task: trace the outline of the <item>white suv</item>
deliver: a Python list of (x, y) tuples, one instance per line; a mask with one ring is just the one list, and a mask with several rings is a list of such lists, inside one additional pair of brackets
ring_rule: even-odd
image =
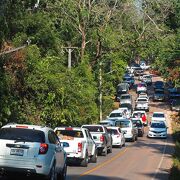
[(19, 173), (28, 176), (35, 175), (40, 176), (44, 176), (50, 180), (54, 180), (58, 178), (65, 180), (66, 178), (67, 165), (66, 164), (66, 154), (63, 147), (60, 142), (57, 136), (51, 128), (45, 126), (41, 126), (22, 124), (15, 124), (11, 123), (13, 124), (8, 124), (4, 126), (0, 129), (0, 170), (2, 174), (10, 175), (15, 173)]

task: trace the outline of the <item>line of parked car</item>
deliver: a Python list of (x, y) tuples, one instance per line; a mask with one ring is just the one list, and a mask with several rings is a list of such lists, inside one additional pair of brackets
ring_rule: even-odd
[[(138, 67), (133, 73), (132, 69), (125, 74), (125, 77), (130, 76), (132, 80), (136, 75), (141, 82), (136, 85), (135, 82), (131, 81), (127, 81), (127, 78), (117, 86), (117, 92), (116, 99), (119, 103), (119, 108), (110, 112), (106, 119), (96, 124), (85, 124), (80, 127), (63, 127), (59, 126), (54, 129), (44, 126), (10, 123), (0, 128), (0, 176), (3, 175), (14, 176), (14, 173), (23, 174), (26, 176), (39, 176), (51, 180), (59, 179), (66, 180), (67, 164), (72, 163), (78, 163), (80, 166), (87, 167), (89, 162), (96, 163), (99, 155), (105, 156), (109, 153), (112, 153), (113, 147), (124, 147), (127, 141), (136, 141), (139, 137), (144, 135), (144, 127), (148, 125), (149, 129), (147, 136), (150, 138), (154, 137), (163, 138), (167, 138), (167, 128), (166, 115), (162, 112), (153, 112), (151, 118), (151, 122), (148, 122), (149, 100), (148, 91), (148, 86), (152, 86), (152, 75), (141, 73)], [(153, 101), (163, 101), (164, 99), (155, 91), (161, 89), (165, 90), (164, 83), (156, 82), (153, 85), (154, 90)], [(177, 92), (171, 89), (168, 89), (168, 99), (170, 103), (177, 101), (178, 97)], [(136, 87), (137, 99), (134, 101), (129, 93), (130, 88), (133, 88)]]

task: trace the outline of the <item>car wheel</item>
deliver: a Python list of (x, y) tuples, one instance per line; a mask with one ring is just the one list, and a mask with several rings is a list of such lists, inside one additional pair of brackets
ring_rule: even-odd
[(112, 144), (111, 144), (108, 150), (109, 153), (112, 153)]
[(101, 155), (106, 156), (107, 154), (107, 145), (104, 149), (104, 151), (102, 151)]
[(67, 164), (65, 162), (64, 167), (62, 171), (63, 172), (60, 172), (59, 176), (58, 174), (58, 179), (61, 180), (65, 180), (66, 179), (67, 169)]
[(96, 163), (97, 161), (97, 150), (95, 150), (95, 151), (92, 157), (91, 156), (91, 161), (92, 163)]
[(131, 140), (133, 143), (135, 140), (135, 136), (133, 136)]
[(85, 158), (81, 161), (80, 165), (84, 167), (87, 167), (88, 163), (88, 152), (86, 152)]

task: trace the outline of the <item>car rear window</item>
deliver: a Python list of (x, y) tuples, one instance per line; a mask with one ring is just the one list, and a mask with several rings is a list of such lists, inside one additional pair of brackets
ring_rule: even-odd
[(142, 127), (142, 122), (139, 120), (132, 120), (133, 124), (136, 124), (137, 127)]
[(117, 126), (121, 128), (125, 128), (130, 127), (130, 121), (126, 120), (124, 121), (117, 121), (115, 122), (115, 126)]
[(119, 97), (122, 99), (130, 99), (130, 96), (128, 95), (124, 96)]
[(153, 117), (159, 117), (162, 118), (160, 117), (164, 118), (164, 114), (161, 114), (155, 113), (154, 112)]
[(122, 117), (122, 113), (112, 113), (108, 116), (111, 117)]
[(91, 132), (103, 132), (103, 128), (100, 126), (84, 126), (82, 127), (86, 128)]
[(64, 140), (65, 135), (66, 136), (76, 138), (83, 138), (84, 136), (82, 132), (83, 131), (75, 130), (67, 130), (63, 129), (65, 130), (56, 130), (56, 132), (55, 132), (58, 136), (59, 137), (60, 136), (62, 140), (62, 136)]
[(0, 130), (0, 139), (9, 140), (23, 141), (28, 142), (35, 142), (44, 143), (45, 141), (45, 135), (43, 131), (31, 129), (15, 128), (3, 128), (1, 129)]
[(142, 113), (133, 113), (133, 117), (142, 117)]
[(138, 102), (143, 102), (141, 101), (145, 102), (148, 100), (146, 99), (142, 99), (144, 98), (140, 99), (137, 99)]
[(108, 132), (113, 135), (118, 135), (118, 131), (115, 129), (108, 129)]

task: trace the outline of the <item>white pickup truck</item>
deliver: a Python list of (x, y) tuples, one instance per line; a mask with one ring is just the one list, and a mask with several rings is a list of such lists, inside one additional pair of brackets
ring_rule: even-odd
[(85, 125), (81, 126), (84, 127), (88, 129), (89, 129), (90, 132), (97, 146), (98, 152), (101, 156), (102, 155), (106, 156), (108, 152), (111, 153), (112, 151), (112, 138), (111, 134), (110, 134), (105, 126), (101, 125), (91, 124), (93, 125)]
[(56, 133), (60, 140), (67, 154), (67, 158), (68, 162), (79, 162), (81, 166), (86, 167), (87, 167), (89, 161), (95, 163), (97, 162), (97, 150), (96, 145), (88, 129), (84, 128), (76, 127), (56, 127), (54, 130), (55, 134)]

